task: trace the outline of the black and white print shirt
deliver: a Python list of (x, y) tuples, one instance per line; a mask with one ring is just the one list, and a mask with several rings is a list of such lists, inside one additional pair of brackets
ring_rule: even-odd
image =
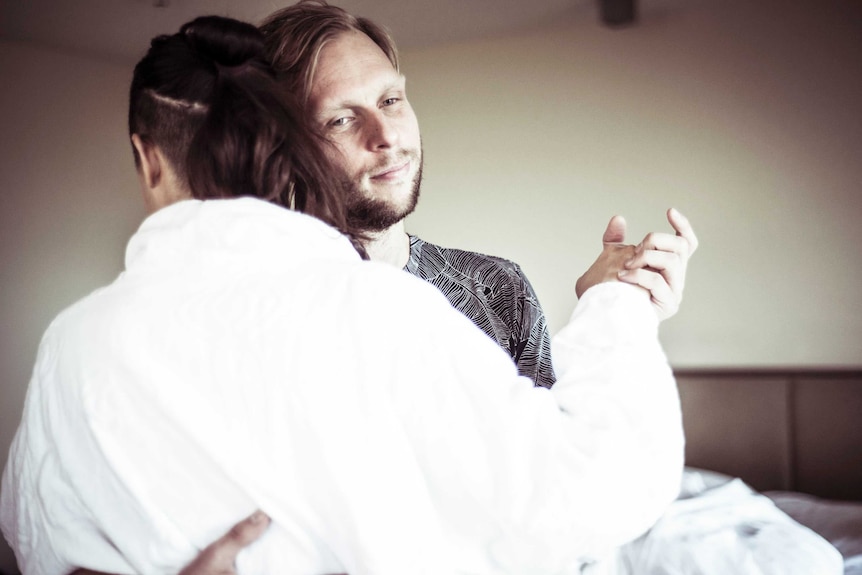
[(534, 290), (519, 266), (515, 263), (505, 259), (457, 249), (444, 248), (424, 241), (410, 234), (410, 256), (404, 270), (431, 283), (441, 291), (453, 306), (469, 318), (512, 356), (521, 375), (528, 377), (538, 386), (551, 387), (555, 381), (551, 357), (550, 337), (544, 314)]

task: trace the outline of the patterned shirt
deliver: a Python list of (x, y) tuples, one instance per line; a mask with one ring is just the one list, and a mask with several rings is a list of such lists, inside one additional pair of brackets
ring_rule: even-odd
[(444, 248), (424, 241), (410, 234), (410, 256), (404, 270), (431, 283), (443, 293), (452, 305), (470, 319), (512, 356), (521, 375), (528, 377), (538, 386), (551, 387), (555, 381), (550, 350), (550, 337), (544, 314), (534, 290), (519, 266), (515, 263), (505, 259), (457, 249)]

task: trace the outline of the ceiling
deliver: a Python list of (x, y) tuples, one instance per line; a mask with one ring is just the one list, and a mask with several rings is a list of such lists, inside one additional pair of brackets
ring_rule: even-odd
[[(154, 35), (176, 32), (183, 23), (199, 15), (219, 14), (257, 23), (270, 13), (295, 0), (0, 0), (0, 38), (38, 43), (53, 48), (118, 62), (134, 62), (140, 58)], [(501, 35), (533, 29), (592, 11), (598, 24), (597, 0), (419, 0), (332, 0), (354, 14), (367, 17), (389, 28), (400, 48), (419, 48), (433, 45)]]

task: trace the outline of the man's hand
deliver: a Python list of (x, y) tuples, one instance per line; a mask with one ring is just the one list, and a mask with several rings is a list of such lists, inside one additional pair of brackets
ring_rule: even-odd
[(179, 575), (236, 575), (235, 562), (237, 556), (241, 550), (259, 538), (269, 525), (270, 519), (261, 511), (257, 511), (250, 516), (234, 526), (229, 532), (205, 548), (198, 557), (182, 570)]
[[(270, 522), (269, 517), (260, 510), (233, 526), (229, 532), (212, 543), (201, 552), (198, 556), (177, 575), (237, 575), (235, 564), (238, 554), (246, 547), (258, 539), (264, 533)], [(79, 568), (70, 575), (109, 575), (104, 573)]]
[(576, 293), (579, 297), (590, 287), (599, 283), (616, 279), (642, 287), (648, 291), (659, 319), (667, 319), (677, 312), (682, 299), (688, 260), (698, 247), (698, 240), (687, 218), (674, 208), (667, 211), (667, 219), (675, 231), (675, 235), (664, 233), (649, 233), (638, 246), (624, 246), (626, 228), (624, 218), (615, 215), (609, 223), (603, 237), (604, 248), (598, 259), (576, 283)]
[(635, 255), (635, 247), (630, 245), (624, 245), (626, 230), (626, 222), (623, 217), (617, 215), (610, 220), (603, 236), (603, 250), (597, 259), (583, 275), (576, 281), (576, 294), (579, 299), (587, 289), (600, 283), (618, 280), (618, 273), (625, 268), (626, 262), (631, 261)]
[[(233, 526), (229, 532), (205, 548), (198, 557), (182, 570), (178, 575), (236, 575), (235, 562), (237, 556), (241, 550), (255, 541), (263, 534), (270, 522), (269, 518), (261, 511), (256, 511), (255, 513)], [(107, 574), (85, 569), (78, 569), (71, 575), (109, 575)]]
[(191, 563), (178, 574), (181, 575), (238, 575), (235, 566), (235, 560), (240, 551), (258, 539), (268, 527), (270, 520), (263, 512), (257, 510), (254, 514), (237, 524), (225, 535), (211, 544)]

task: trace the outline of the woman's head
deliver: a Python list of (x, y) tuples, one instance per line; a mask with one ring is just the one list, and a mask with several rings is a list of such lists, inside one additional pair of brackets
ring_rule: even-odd
[[(326, 163), (322, 147), (327, 145), (305, 122), (292, 96), (279, 87), (272, 69), (264, 55), (263, 36), (253, 25), (228, 18), (209, 16), (196, 19), (184, 25), (177, 34), (159, 36), (152, 40), (149, 51), (135, 68), (130, 92), (129, 115), (129, 133), (143, 146), (157, 148), (175, 176), (177, 186), (188, 196), (200, 199), (251, 196), (310, 213), (355, 238), (348, 228), (341, 187)], [(134, 147), (136, 166), (141, 170), (142, 160), (139, 145)]]

